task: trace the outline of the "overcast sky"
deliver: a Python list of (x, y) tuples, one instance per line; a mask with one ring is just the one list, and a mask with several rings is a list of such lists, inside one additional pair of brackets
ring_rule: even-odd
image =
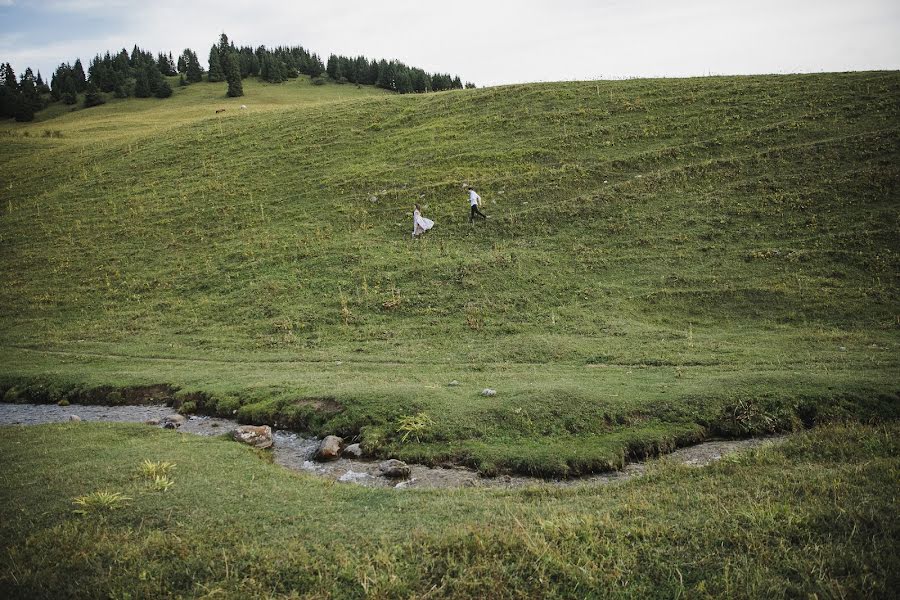
[(18, 75), (29, 65), (48, 77), (59, 63), (80, 57), (86, 67), (95, 53), (138, 45), (149, 51), (171, 51), (176, 57), (185, 46), (196, 50), (203, 61), (222, 30), (238, 45), (301, 45), (326, 59), (329, 53), (398, 59), (427, 70), (454, 73), (481, 86), (520, 82), (658, 76), (836, 71), (900, 68), (900, 0), (457, 0), (437, 3), (420, 0), (337, 0), (333, 1), (219, 0), (0, 0), (0, 61), (12, 63)]

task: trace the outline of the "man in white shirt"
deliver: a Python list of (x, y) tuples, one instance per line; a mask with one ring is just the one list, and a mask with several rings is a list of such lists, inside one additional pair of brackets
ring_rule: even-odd
[(474, 190), (471, 186), (468, 189), (470, 205), (471, 209), (470, 214), (470, 223), (474, 221), (476, 215), (481, 216), (485, 221), (488, 217), (479, 211), (479, 207), (481, 204), (481, 198)]

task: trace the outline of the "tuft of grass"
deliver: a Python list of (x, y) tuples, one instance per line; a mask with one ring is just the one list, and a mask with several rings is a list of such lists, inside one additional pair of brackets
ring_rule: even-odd
[(401, 443), (406, 443), (410, 437), (415, 438), (416, 442), (420, 442), (420, 436), (424, 435), (431, 428), (436, 424), (425, 412), (421, 412), (413, 416), (403, 416), (398, 420), (397, 431), (402, 434), (400, 439)]
[(169, 490), (175, 484), (174, 480), (164, 475), (157, 475), (151, 480), (151, 485), (154, 490), (164, 492)]
[(146, 458), (141, 464), (139, 468), (139, 472), (141, 476), (147, 479), (153, 480), (167, 477), (173, 472), (177, 465), (167, 461), (152, 461)]
[(84, 515), (99, 513), (105, 513), (110, 511), (124, 508), (131, 499), (131, 498), (119, 492), (114, 492), (102, 490), (93, 492), (89, 494), (73, 498), (72, 503), (80, 508), (72, 510), (74, 513)]

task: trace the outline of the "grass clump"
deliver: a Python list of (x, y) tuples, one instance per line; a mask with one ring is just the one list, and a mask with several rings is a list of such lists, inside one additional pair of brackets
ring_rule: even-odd
[(145, 459), (140, 465), (139, 470), (141, 477), (145, 479), (150, 487), (156, 491), (166, 492), (176, 483), (171, 476), (177, 464), (165, 461), (152, 461)]
[(73, 498), (72, 503), (80, 508), (73, 510), (74, 514), (87, 515), (107, 512), (123, 508), (127, 505), (131, 498), (119, 492), (114, 492), (102, 490), (93, 492), (89, 494)]
[(141, 476), (148, 479), (155, 479), (159, 477), (166, 477), (170, 475), (177, 465), (173, 463), (165, 461), (150, 461), (149, 459), (145, 459), (141, 464), (139, 470)]
[(401, 433), (400, 442), (405, 443), (411, 437), (415, 438), (416, 442), (421, 442), (420, 436), (426, 434), (430, 428), (434, 426), (435, 422), (424, 412), (421, 412), (413, 416), (403, 416), (398, 420), (397, 429), (398, 433)]

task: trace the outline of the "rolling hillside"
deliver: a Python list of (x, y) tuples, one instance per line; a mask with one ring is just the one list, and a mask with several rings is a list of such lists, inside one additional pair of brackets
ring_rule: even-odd
[[(493, 472), (503, 469), (559, 476), (617, 467), (627, 455), (649, 454), (706, 437), (792, 429), (834, 418), (873, 419), (897, 416), (898, 328), (900, 324), (900, 74), (870, 73), (536, 84), (398, 97), (356, 86), (245, 83), (245, 98), (226, 100), (219, 85), (193, 84), (166, 101), (129, 100), (69, 113), (49, 113), (31, 125), (0, 124), (0, 357), (5, 400), (104, 401), (122, 387), (167, 383), (188, 408), (360, 438), (369, 452), (435, 463), (450, 459)], [(398, 418), (425, 412), (433, 421), (414, 443), (401, 443)], [(486, 202), (487, 223), (468, 224), (464, 184), (473, 184)], [(413, 202), (438, 224), (423, 240), (410, 239)], [(312, 400), (323, 398), (336, 408), (323, 413)]]

